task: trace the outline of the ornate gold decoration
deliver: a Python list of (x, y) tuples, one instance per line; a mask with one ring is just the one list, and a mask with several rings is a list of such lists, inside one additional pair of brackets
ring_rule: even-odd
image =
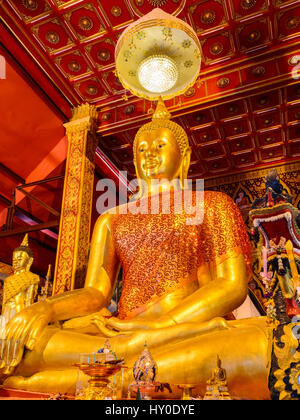
[[(278, 345), (275, 340), (273, 341), (274, 349), (274, 353), (277, 359), (279, 369), (277, 369), (274, 373), (276, 380), (274, 387), (277, 392), (279, 392), (279, 400), (289, 400), (294, 399), (293, 395), (293, 391), (296, 391), (299, 396), (300, 386), (299, 376), (300, 372), (300, 353), (298, 349), (299, 342), (294, 333), (299, 329), (299, 324), (292, 322), (283, 327), (283, 334), (280, 340), (283, 344), (283, 346)], [(292, 390), (289, 389), (288, 383), (290, 383)]]
[(266, 118), (263, 122), (264, 125), (267, 126), (268, 126), (274, 123), (274, 119), (272, 118)]
[(285, 25), (287, 29), (291, 30), (297, 28), (299, 26), (300, 20), (299, 16), (293, 16), (289, 18), (286, 21)]
[(51, 43), (52, 44), (58, 44), (60, 40), (60, 37), (58, 33), (54, 31), (49, 31), (46, 33), (46, 37), (47, 41)]
[(195, 122), (200, 123), (204, 122), (206, 119), (205, 114), (199, 113), (197, 113), (193, 118)]
[(111, 12), (113, 16), (117, 17), (121, 16), (122, 12), (122, 9), (118, 6), (113, 6), (111, 10)]
[(300, 63), (300, 56), (298, 55), (294, 55), (296, 56), (292, 56), (288, 61), (289, 65), (291, 66), (295, 66)]
[(182, 46), (184, 48), (190, 48), (192, 44), (191, 40), (187, 39), (183, 41)]
[(144, 0), (135, 0), (138, 7), (139, 5), (139, 7), (142, 6), (143, 6), (144, 2)]
[(78, 400), (104, 400), (108, 398), (111, 398), (112, 390), (109, 384), (109, 378), (117, 373), (121, 370), (123, 361), (121, 360), (115, 360), (111, 361), (90, 363), (78, 363), (73, 365), (77, 367), (85, 374), (88, 375), (89, 379), (88, 382), (89, 386), (84, 390), (83, 394), (75, 398)]
[(100, 61), (104, 61), (105, 62), (109, 60), (111, 56), (111, 54), (108, 50), (104, 49), (102, 49), (97, 52), (97, 57)]
[(190, 87), (184, 94), (185, 96), (189, 98), (189, 97), (193, 97), (195, 95), (196, 91), (197, 90), (193, 87)]
[(261, 32), (259, 30), (255, 30), (255, 31), (250, 32), (247, 36), (248, 41), (250, 42), (254, 42), (258, 41), (261, 37)]
[(101, 119), (103, 122), (108, 121), (111, 119), (111, 113), (109, 112), (102, 114)]
[(84, 16), (85, 17), (81, 17), (78, 22), (78, 26), (83, 30), (88, 31), (92, 29), (94, 25), (92, 19), (90, 17)]
[(238, 126), (234, 126), (233, 128), (233, 132), (236, 134), (241, 132), (242, 130), (242, 128), (239, 124)]
[(166, 4), (168, 0), (148, 0), (148, 1), (152, 6), (160, 8), (158, 7), (161, 7)]
[(235, 104), (233, 104), (227, 107), (227, 112), (231, 114), (233, 114), (237, 112), (238, 110), (238, 106)]
[(200, 140), (203, 141), (209, 141), (211, 139), (211, 135), (208, 133), (203, 134), (201, 137), (200, 135)]
[(219, 81), (218, 79), (217, 85), (219, 88), (223, 88), (227, 87), (230, 83), (230, 79), (225, 77), (223, 79), (222, 77)]
[(259, 77), (265, 74), (266, 70), (265, 71), (265, 67), (261, 66), (260, 66), (256, 67), (256, 68), (252, 70), (252, 75), (256, 77)]
[(69, 70), (73, 72), (80, 72), (81, 68), (81, 64), (78, 62), (74, 60), (73, 60), (69, 62), (68, 65)]
[(125, 108), (124, 112), (126, 115), (130, 115), (130, 114), (134, 113), (135, 109), (135, 106), (131, 104), (129, 106), (128, 104)]
[(206, 24), (210, 24), (214, 22), (216, 15), (214, 11), (212, 10), (208, 10), (204, 12), (203, 12), (200, 18), (201, 22)]
[(86, 93), (90, 95), (97, 95), (99, 91), (100, 90), (96, 87), (98, 86), (92, 85), (88, 85), (85, 90), (86, 90)]
[(22, 3), (24, 7), (31, 11), (33, 11), (37, 10), (38, 6), (38, 2), (35, 0), (22, 0)]
[(68, 152), (60, 226), (53, 293), (58, 294), (76, 287), (82, 287), (84, 283), (88, 257), (90, 226), (91, 209), (94, 183), (94, 167), (95, 151), (97, 142), (96, 135), (96, 123), (98, 114), (96, 108), (88, 104), (84, 104), (74, 109), (72, 119), (65, 126), (68, 139)]
[(265, 140), (266, 143), (270, 143), (274, 141), (276, 139), (274, 137), (270, 136), (268, 137), (266, 137)]
[(193, 61), (192, 60), (188, 60), (184, 62), (184, 66), (187, 68), (194, 66), (193, 65)]
[(263, 96), (259, 98), (258, 102), (260, 106), (263, 106), (269, 104), (270, 100), (271, 99), (267, 96)]
[(217, 56), (215, 55), (219, 55), (222, 52), (224, 48), (222, 44), (218, 42), (213, 44), (212, 44), (210, 48), (210, 52), (211, 54)]
[(256, 5), (257, 1), (258, 0), (242, 0), (241, 3), (241, 7), (246, 10), (250, 9)]

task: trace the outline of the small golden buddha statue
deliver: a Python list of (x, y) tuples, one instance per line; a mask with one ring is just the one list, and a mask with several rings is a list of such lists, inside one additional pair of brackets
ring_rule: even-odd
[(207, 382), (207, 386), (206, 393), (203, 399), (206, 400), (231, 400), (231, 398), (228, 390), (226, 370), (222, 368), (221, 363), (219, 356), (217, 356), (217, 367), (213, 370), (211, 378)]
[(21, 246), (14, 250), (12, 263), (14, 272), (15, 273), (4, 280), (4, 290), (3, 297), (2, 316), (8, 321), (17, 313), (21, 311), (25, 308), (33, 304), (36, 296), (39, 282), (39, 276), (30, 271), (33, 261), (33, 254), (28, 243), (28, 235), (27, 233), (21, 245)]
[[(250, 244), (240, 211), (230, 197), (222, 193), (204, 191), (204, 217), (201, 224), (188, 224), (187, 220), (190, 216), (186, 210), (176, 213), (174, 197), (182, 190), (189, 168), (191, 151), (185, 130), (173, 121), (161, 100), (151, 122), (146, 124), (138, 131), (133, 146), (136, 171), (141, 187), (137, 201), (101, 215), (94, 228), (85, 287), (48, 298), (25, 309), (12, 319), (7, 328), (7, 338), (16, 339), (22, 335), (26, 352), (21, 349), (10, 366), (0, 365), (0, 373), (11, 376), (4, 383), (6, 387), (36, 391), (65, 393), (75, 391), (78, 372), (71, 365), (77, 362), (79, 353), (91, 353), (104, 346), (105, 341), (109, 336), (112, 349), (129, 367), (134, 365), (146, 341), (158, 366), (158, 382), (173, 384), (200, 384), (194, 392), (203, 393), (210, 373), (207, 363), (217, 352), (226, 364), (231, 380), (231, 392), (250, 398), (269, 398), (267, 379), (268, 343), (265, 318), (226, 322), (224, 317), (244, 302), (248, 291)], [(170, 212), (142, 212), (124, 211), (139, 207), (147, 209), (147, 199), (161, 196), (170, 192)], [(103, 313), (110, 303), (116, 284), (120, 267), (123, 266), (123, 286), (117, 317), (112, 317)], [(125, 390), (132, 381), (130, 374), (123, 382)], [(61, 330), (53, 326), (56, 321), (65, 321)], [(196, 192), (192, 192), (192, 201), (195, 202)], [(171, 187), (169, 183), (179, 180)]]

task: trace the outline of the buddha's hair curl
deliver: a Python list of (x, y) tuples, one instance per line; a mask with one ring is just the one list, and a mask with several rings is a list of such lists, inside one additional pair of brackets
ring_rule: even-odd
[(189, 142), (187, 134), (183, 128), (178, 124), (172, 121), (164, 119), (155, 119), (150, 122), (144, 125), (139, 129), (135, 137), (133, 145), (134, 160), (134, 164), (136, 164), (136, 146), (139, 139), (142, 134), (146, 132), (152, 131), (156, 129), (165, 128), (169, 129), (174, 135), (177, 141), (181, 153), (184, 157), (185, 152), (189, 147)]

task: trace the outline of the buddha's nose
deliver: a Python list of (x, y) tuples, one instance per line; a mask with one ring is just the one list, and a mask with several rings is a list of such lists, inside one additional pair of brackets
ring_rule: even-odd
[(154, 145), (152, 145), (152, 146), (148, 148), (146, 152), (146, 156), (147, 158), (150, 157), (155, 157), (156, 155), (156, 149)]

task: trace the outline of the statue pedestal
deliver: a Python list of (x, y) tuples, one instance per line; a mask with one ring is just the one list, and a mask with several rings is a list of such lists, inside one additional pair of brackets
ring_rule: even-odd
[(227, 387), (225, 386), (221, 386), (213, 385), (211, 386), (207, 386), (206, 392), (204, 397), (203, 400), (232, 400)]

